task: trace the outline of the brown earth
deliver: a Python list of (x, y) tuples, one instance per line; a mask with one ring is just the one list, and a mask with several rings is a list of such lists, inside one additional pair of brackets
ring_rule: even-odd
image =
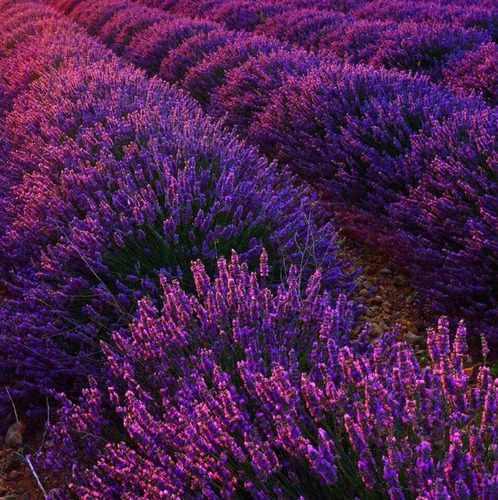
[[(39, 486), (24, 457), (31, 453), (35, 453), (44, 442), (43, 429), (39, 429), (40, 425), (34, 425), (30, 422), (26, 427), (26, 433), (23, 437), (21, 446), (10, 447), (6, 443), (5, 436), (0, 437), (0, 500), (43, 500), (45, 497)], [(47, 494), (54, 488), (60, 487), (60, 482), (48, 472), (39, 470), (38, 471), (35, 465), (34, 469)], [(16, 418), (12, 418), (14, 422)]]

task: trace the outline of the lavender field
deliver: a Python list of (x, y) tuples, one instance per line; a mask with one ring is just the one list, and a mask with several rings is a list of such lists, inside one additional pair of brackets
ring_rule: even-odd
[[(279, 500), (498, 500), (498, 4), (496, 0), (0, 0), (0, 500), (274, 499)], [(391, 301), (400, 283), (411, 292), (407, 300)], [(383, 262), (381, 271), (371, 271), (368, 259)], [(382, 321), (384, 313), (393, 319), (392, 326)], [(404, 319), (415, 314), (418, 327)]]

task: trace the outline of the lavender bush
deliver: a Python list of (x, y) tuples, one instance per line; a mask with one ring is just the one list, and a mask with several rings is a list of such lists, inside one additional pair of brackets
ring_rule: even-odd
[(396, 0), (377, 0), (367, 3), (355, 10), (355, 16), (364, 19), (375, 19), (399, 22), (410, 20), (419, 23), (447, 23), (454, 26), (458, 25), (467, 28), (476, 28), (488, 32), (495, 42), (497, 40), (498, 30), (498, 9), (494, 0), (485, 0), (478, 2), (472, 0), (446, 1), (442, 2), (436, 1), (406, 1), (400, 2)]
[(261, 54), (268, 54), (282, 47), (281, 43), (259, 36), (250, 36), (241, 34), (233, 43), (220, 48), (215, 52), (207, 57), (196, 66), (190, 69), (184, 78), (182, 87), (193, 97), (204, 106), (209, 105), (212, 94), (217, 88), (225, 83), (229, 70), (236, 68), (246, 62), (251, 56), (254, 57)]
[[(234, 253), (230, 264), (223, 258), (218, 263), (218, 278), (212, 282), (199, 260), (191, 266), (196, 280), (196, 296), (187, 295), (177, 282), (162, 281), (164, 300), (160, 310), (147, 299), (141, 300), (139, 314), (127, 332), (113, 335), (113, 347), (103, 346), (108, 362), (108, 392), (101, 392), (92, 379), (78, 406), (63, 397), (59, 424), (51, 429), (55, 446), (45, 459), (50, 468), (74, 467), (70, 489), (81, 498), (167, 497), (236, 498), (422, 498), (488, 499), (497, 494), (497, 418), (498, 382), (490, 376), (488, 367), (480, 369), (476, 385), (470, 390), (463, 366), (466, 348), (465, 329), (461, 324), (451, 346), (447, 323), (441, 319), (437, 330), (428, 331), (429, 363), (422, 367), (409, 346), (395, 341), (395, 334), (386, 335), (375, 347), (362, 339), (350, 343), (351, 311), (342, 297), (336, 305), (321, 291), (320, 274), (313, 275), (303, 297), (299, 293), (296, 269), (291, 270), (288, 284), (273, 291), (266, 287), (267, 255), (262, 253), (260, 273), (250, 273)], [(93, 461), (73, 460), (83, 452)]]
[(418, 186), (408, 196), (391, 207), (390, 213), (409, 241), (410, 255), (404, 255), (406, 265), (411, 267), (416, 281), (435, 311), (449, 313), (452, 317), (465, 316), (475, 332), (487, 331), (494, 345), (498, 339), (496, 328), (498, 317), (498, 289), (495, 277), (498, 266), (498, 236), (496, 230), (498, 219), (498, 166), (496, 153), (498, 146), (498, 115), (496, 111), (482, 110), (480, 114), (473, 115), (463, 111), (455, 114), (443, 124), (432, 126), (430, 137), (416, 136), (412, 138), (413, 149), (408, 158), (408, 164), (425, 165), (424, 173)]
[(268, 19), (256, 29), (256, 33), (271, 37), (274, 37), (284, 42), (298, 45), (308, 50), (315, 49), (319, 46), (321, 38), (328, 32), (335, 32), (344, 24), (348, 24), (348, 19), (344, 14), (321, 11), (314, 9), (299, 9), (293, 12), (286, 12)]
[(386, 206), (409, 192), (409, 187), (418, 181), (421, 167), (414, 164), (408, 169), (403, 157), (411, 148), (411, 135), (417, 133), (429, 133), (432, 123), (442, 120), (456, 110), (471, 107), (479, 111), (484, 106), (478, 101), (458, 100), (430, 84), (426, 78), (416, 78), (393, 71), (373, 70), (368, 67), (332, 63), (311, 71), (308, 76), (287, 79), (286, 86), (272, 96), (271, 103), (254, 124), (251, 137), (261, 145), (263, 151), (290, 165), (296, 172), (328, 193), (373, 213), (383, 213)]
[(119, 11), (107, 21), (99, 32), (100, 39), (116, 53), (120, 56), (126, 48), (137, 34), (147, 29), (158, 22), (167, 20), (168, 16), (163, 15), (159, 12), (141, 8), (140, 6), (130, 6), (130, 7)]
[(133, 62), (151, 73), (155, 73), (159, 70), (162, 60), (167, 57), (169, 52), (179, 46), (187, 39), (201, 33), (208, 33), (220, 28), (217, 24), (207, 21), (196, 21), (189, 19), (175, 18), (174, 21), (165, 21), (154, 25), (138, 34), (134, 37), (125, 54), (125, 56)]
[(316, 56), (311, 55), (305, 51), (297, 49), (281, 50), (249, 58), (247, 62), (228, 72), (226, 83), (214, 91), (208, 111), (210, 115), (220, 117), (226, 116), (226, 124), (236, 126), (238, 131), (247, 134), (254, 120), (255, 115), (261, 112), (269, 105), (272, 92), (280, 89), (288, 76), (297, 76), (306, 74), (319, 65), (320, 61)]
[(231, 30), (241, 30), (252, 31), (259, 25), (265, 22), (270, 18), (282, 12), (288, 12), (290, 9), (280, 5), (276, 2), (255, 2), (251, 0), (246, 1), (234, 0), (229, 0), (218, 3), (210, 10), (207, 16), (210, 19), (223, 25)]
[(165, 80), (172, 83), (182, 83), (187, 73), (209, 56), (221, 48), (234, 43), (241, 37), (237, 32), (222, 30), (217, 30), (207, 33), (202, 33), (186, 40), (177, 48), (168, 52), (168, 56), (163, 59), (158, 75)]
[(118, 11), (128, 8), (131, 4), (126, 0), (111, 0), (99, 3), (91, 2), (83, 0), (78, 2), (78, 3), (71, 11), (71, 18), (86, 28), (90, 34), (97, 35), (108, 20), (112, 18)]
[(366, 20), (348, 24), (332, 31), (330, 35), (322, 38), (320, 48), (332, 52), (350, 62), (355, 64), (364, 63), (378, 68), (383, 67), (415, 72), (422, 71), (438, 81), (441, 77), (442, 68), (451, 56), (475, 49), (480, 45), (490, 41), (489, 35), (473, 28), (465, 28), (443, 23), (418, 23), (411, 21), (399, 23)]

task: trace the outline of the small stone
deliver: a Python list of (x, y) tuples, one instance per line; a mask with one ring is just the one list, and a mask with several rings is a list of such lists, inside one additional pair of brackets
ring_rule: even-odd
[(17, 448), (22, 445), (24, 435), (26, 426), (22, 421), (18, 421), (11, 425), (8, 430), (5, 439), (5, 443), (6, 447), (11, 448)]
[(412, 334), (417, 336), (418, 334), (418, 329), (413, 323), (409, 322), (408, 321), (405, 325), (405, 329)]
[(8, 477), (10, 479), (16, 479), (18, 477), (19, 473), (17, 470), (13, 470), (9, 472)]
[(359, 295), (363, 297), (367, 295), (368, 293), (369, 292), (365, 289), (361, 289), (363, 290), (360, 290)]
[(22, 457), (18, 454), (14, 452), (12, 452), (7, 458), (4, 463), (3, 466), (3, 470), (5, 473), (11, 471), (13, 471), (19, 467), (22, 463)]
[(371, 323), (370, 332), (371, 336), (376, 337), (378, 337), (382, 335), (383, 331), (381, 327), (376, 323)]
[(400, 274), (398, 274), (394, 276), (393, 281), (394, 285), (399, 286), (406, 286), (408, 283), (408, 279), (404, 276)]
[(382, 303), (384, 299), (381, 296), (377, 295), (373, 298), (373, 302), (378, 303)]
[(401, 313), (398, 311), (392, 314), (392, 318), (393, 320), (397, 320), (401, 318)]
[(378, 272), (381, 274), (388, 275), (392, 275), (392, 271), (387, 267), (382, 269)]
[(420, 342), (422, 338), (409, 332), (406, 332), (404, 335), (404, 340), (409, 343), (412, 344), (416, 344)]
[(60, 499), (64, 498), (64, 490), (60, 488), (55, 488), (51, 490), (50, 490), (47, 495), (49, 499), (54, 500)]
[(373, 285), (367, 280), (363, 281), (363, 288), (367, 290), (370, 290), (371, 289)]

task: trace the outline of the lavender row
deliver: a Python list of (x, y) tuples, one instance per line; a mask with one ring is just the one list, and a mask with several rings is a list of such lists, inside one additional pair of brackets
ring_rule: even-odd
[[(163, 10), (169, 13), (195, 18), (201, 18), (215, 20), (223, 24), (230, 29), (245, 30), (249, 31), (259, 28), (265, 29), (267, 23), (274, 25), (275, 17), (279, 16), (283, 19), (297, 14), (294, 19), (303, 18), (303, 13), (319, 12), (323, 15), (322, 19), (331, 14), (345, 14), (351, 19), (365, 19), (391, 21), (400, 23), (407, 19), (429, 22), (456, 24), (466, 27), (477, 27), (491, 32), (494, 37), (497, 33), (497, 9), (493, 0), (486, 0), (478, 2), (474, 0), (446, 1), (412, 1), (400, 2), (393, 0), (316, 0), (312, 2), (301, 0), (276, 1), (272, 0), (193, 0), (137, 0), (138, 3)], [(317, 31), (324, 27), (325, 23), (318, 27)]]
[[(230, 261), (219, 259), (217, 278), (212, 280), (199, 260), (191, 265), (196, 283), (196, 295), (187, 294), (176, 281), (163, 280), (164, 300), (158, 307), (145, 298), (140, 302), (139, 315), (128, 330), (114, 335), (114, 349), (104, 346), (108, 367), (108, 391), (101, 391), (93, 379), (77, 406), (61, 396), (60, 423), (52, 428), (53, 447), (44, 462), (63, 471), (71, 468), (74, 474), (69, 489), (81, 499), (157, 498), (244, 498), (271, 499), (355, 498), (490, 500), (498, 495), (498, 380), (493, 380), (487, 368), (480, 368), (476, 385), (471, 388), (463, 367), (466, 349), (465, 329), (461, 324), (450, 347), (448, 324), (442, 319), (436, 331), (428, 331), (429, 361), (423, 368), (408, 345), (395, 342), (396, 333), (385, 335), (375, 347), (367, 339), (367, 330), (351, 344), (351, 311), (341, 297), (337, 303), (320, 293), (320, 273), (311, 277), (304, 298), (299, 295), (298, 268), (291, 269), (288, 283), (273, 291), (265, 285), (268, 274), (267, 254), (262, 254), (260, 271), (251, 274), (235, 253)], [(74, 459), (83, 455), (89, 460)]]
[[(318, 51), (324, 56), (335, 56), (353, 64), (362, 63), (378, 68), (408, 70), (425, 74), (437, 81), (442, 81), (451, 86), (456, 84), (451, 76), (452, 68), (460, 66), (462, 59), (466, 58), (466, 76), (479, 71), (479, 56), (483, 44), (491, 43), (498, 25), (498, 10), (484, 7), (471, 16), (466, 8), (452, 12), (453, 17), (449, 16), (425, 20), (407, 16), (408, 21), (357, 18), (337, 11), (332, 12), (310, 8), (290, 8), (281, 14), (265, 18), (265, 22), (256, 28), (254, 34), (279, 39), (282, 43), (296, 45), (308, 50)], [(160, 23), (155, 29), (148, 30), (148, 44), (141, 47), (139, 43), (129, 54), (150, 69), (157, 71), (162, 59), (166, 58), (168, 50), (176, 48), (170, 44), (157, 54), (149, 54), (151, 39), (171, 36), (171, 30), (167, 32), (166, 25), (180, 23), (190, 28), (191, 33), (183, 33), (184, 39), (217, 28), (233, 28), (239, 31), (241, 27), (217, 23), (223, 19), (205, 14), (206, 18), (191, 20), (192, 13), (178, 4), (164, 12), (157, 9), (141, 8), (130, 1), (117, 0), (97, 6), (89, 2), (74, 0), (70, 2), (59, 2), (50, 0), (52, 4), (77, 21), (85, 25), (91, 34), (100, 34), (103, 40), (119, 53), (129, 44), (130, 38), (155, 23)], [(491, 104), (495, 103), (496, 95), (492, 72), (481, 71), (481, 77), (473, 86), (463, 87), (467, 91), (481, 91)], [(232, 6), (235, 13), (241, 15), (244, 5), (237, 1)], [(497, 65), (496, 59), (491, 52), (488, 64)], [(463, 88), (456, 85), (457, 91)], [(202, 9), (196, 13), (202, 15)]]
[[(213, 23), (176, 17), (160, 20), (164, 13), (119, 1), (120, 11), (115, 2), (100, 4), (98, 12), (110, 20), (95, 32), (96, 18), (89, 13), (97, 12), (90, 2), (80, 1), (69, 14), (93, 33), (109, 33), (108, 26), (114, 26), (113, 47), (127, 58), (189, 91), (209, 113), (235, 126), (267, 155), (289, 165), (293, 171), (314, 185), (343, 211), (346, 223), (351, 211), (361, 214), (366, 223), (352, 229), (370, 241), (387, 249), (411, 274), (424, 303), (437, 313), (466, 318), (472, 331), (477, 333), (482, 327), (496, 339), (498, 292), (495, 279), (498, 262), (496, 226), (496, 142), (494, 134), (498, 112), (488, 109), (478, 97), (457, 96), (443, 87), (431, 84), (428, 77), (351, 65), (327, 56), (312, 54), (267, 38), (242, 32), (227, 31)], [(492, 61), (495, 44), (484, 44), (479, 50), (483, 51), (482, 72), (491, 75), (487, 81), (493, 82)], [(468, 79), (460, 78), (462, 67), (456, 63), (445, 72), (464, 88)], [(140, 24), (139, 20), (156, 12), (158, 17), (156, 23), (149, 27)], [(135, 35), (117, 48), (115, 41), (130, 30)], [(467, 52), (471, 65), (476, 62), (472, 52)]]
[(364, 63), (377, 67), (394, 68), (424, 73), (439, 81), (443, 78), (442, 70), (450, 60), (460, 61), (467, 51), (478, 50), (483, 43), (498, 40), (498, 10), (493, 3), (457, 2), (443, 4), (439, 2), (403, 2), (383, 0), (379, 2), (359, 2), (355, 5), (337, 2), (321, 3), (286, 3), (231, 0), (215, 2), (139, 2), (151, 6), (158, 7), (171, 14), (218, 22), (227, 29), (253, 31), (258, 34), (277, 38), (283, 42), (297, 45), (308, 50), (321, 51), (334, 54), (351, 63)]
[(292, 263), (303, 263), (303, 280), (319, 267), (323, 270), (325, 285), (333, 296), (353, 291), (353, 279), (339, 258), (337, 230), (324, 220), (311, 191), (293, 188), (293, 178), (259, 156), (255, 150), (242, 144), (219, 124), (209, 120), (189, 97), (132, 68), (63, 19), (53, 15), (39, 20), (35, 10), (44, 11), (42, 3), (25, 3), (26, 10), (5, 6), (0, 39), (2, 88), (10, 100), (2, 137), (6, 152), (1, 173), (5, 191), (1, 219), (2, 272), (12, 294), (0, 310), (2, 356), (0, 364), (4, 384), (12, 377), (21, 381), (15, 394), (29, 401), (28, 392), (68, 387), (90, 374), (99, 377), (101, 353), (98, 342), (131, 322), (137, 303), (144, 295), (156, 297), (160, 290), (159, 274), (180, 279), (186, 288), (195, 286), (189, 262), (200, 257), (214, 273), (217, 258), (236, 249), (243, 261), (255, 266), (264, 245), (271, 259), (270, 280), (280, 281)]

